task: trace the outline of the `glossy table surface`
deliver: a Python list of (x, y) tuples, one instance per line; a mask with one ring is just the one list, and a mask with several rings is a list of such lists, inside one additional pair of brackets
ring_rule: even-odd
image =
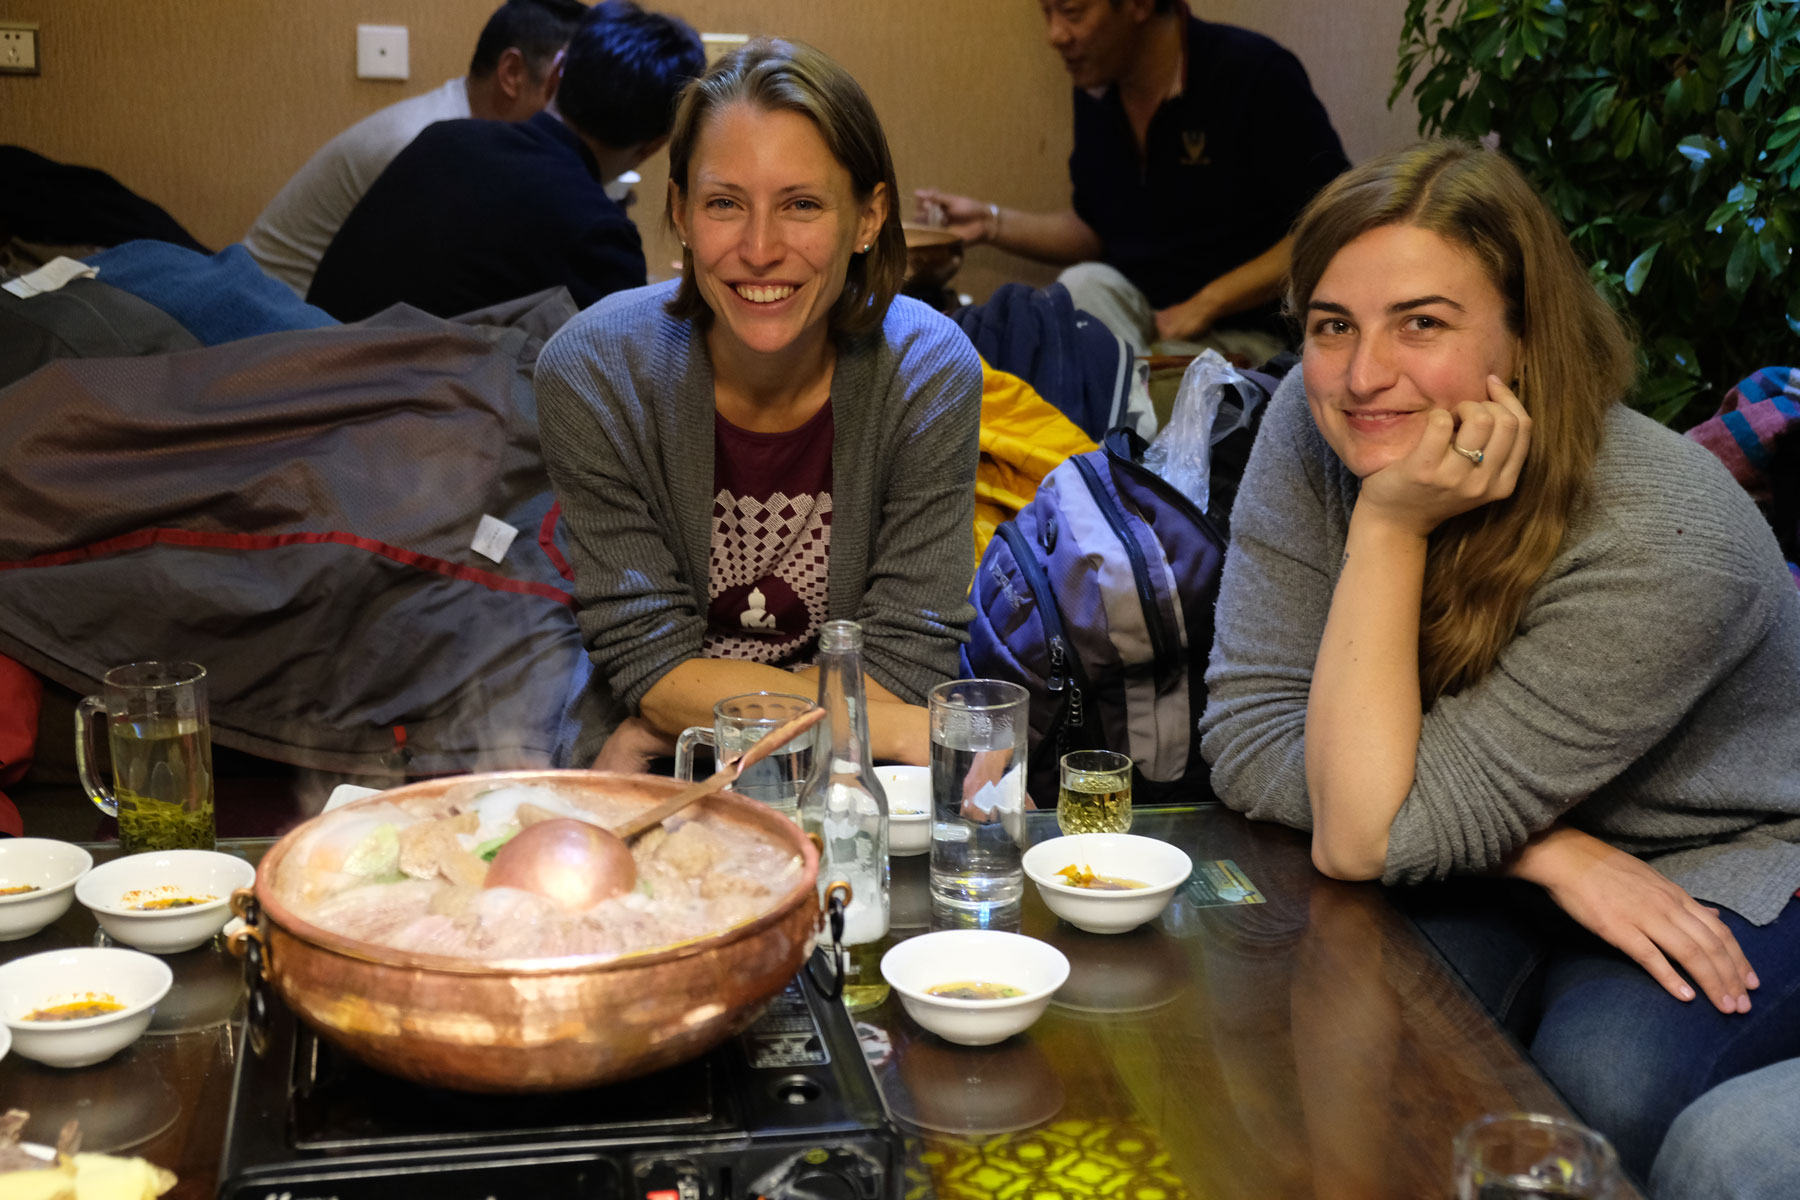
[[(1072, 963), (1069, 981), (1033, 1028), (993, 1048), (954, 1047), (914, 1025), (895, 997), (857, 1016), (864, 1045), (896, 1124), (909, 1134), (908, 1196), (967, 1197), (1105, 1196), (1125, 1200), (1175, 1200), (1180, 1197), (1441, 1197), (1450, 1195), (1450, 1143), (1460, 1125), (1486, 1112), (1524, 1110), (1569, 1115), (1555, 1094), (1374, 886), (1334, 882), (1313, 871), (1303, 836), (1208, 807), (1139, 811), (1132, 831), (1173, 841), (1196, 860), (1232, 860), (1267, 899), (1262, 903), (1209, 906), (1191, 883), (1151, 925), (1114, 937), (1085, 934), (1051, 916), (1028, 883), (1024, 903), (1001, 920), (1060, 947)], [(207, 947), (168, 959), (178, 981), (145, 1037), (105, 1064), (68, 1072), (9, 1055), (0, 1065), (0, 1105), (32, 1110), (28, 1140), (52, 1140), (64, 1119), (79, 1117), (89, 1149), (141, 1155), (178, 1173), (177, 1198), (210, 1197), (214, 1191), (243, 995), (241, 968), (217, 939)], [(893, 940), (958, 922), (928, 901), (925, 856), (894, 859)], [(95, 941), (92, 918), (77, 903), (56, 925), (26, 940), (0, 944), (0, 959)], [(249, 839), (220, 846), (255, 860), (270, 843)], [(1032, 815), (1033, 839), (1057, 835), (1050, 814)]]

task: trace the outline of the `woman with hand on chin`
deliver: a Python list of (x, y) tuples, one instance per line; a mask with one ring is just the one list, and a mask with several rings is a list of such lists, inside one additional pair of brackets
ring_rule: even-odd
[(721, 60), (682, 94), (671, 136), (668, 218), (685, 248), (681, 280), (608, 297), (573, 319), (542, 351), (535, 376), (544, 451), (571, 542), (581, 629), (616, 726), (603, 745), (577, 744), (576, 760), (607, 769), (640, 770), (687, 726), (712, 724), (711, 705), (730, 695), (760, 690), (812, 694), (811, 661), (822, 622), (849, 618), (862, 624), (872, 747), (876, 757), (924, 764), (930, 751), (924, 702), (930, 686), (954, 676), (967, 622), (981, 383), (979, 357), (951, 321), (897, 293), (906, 263), (893, 168), (885, 138), (865, 94), (839, 66), (809, 46), (761, 38)]
[(1304, 326), (1303, 362), (1273, 398), (1239, 493), (1217, 615), (1202, 743), (1220, 797), (1251, 816), (1311, 829), (1315, 865), (1336, 877), (1421, 885), (1396, 895), (1586, 1119), (1609, 1136), (1641, 1178), (1674, 1114), (1713, 1083), (1800, 1051), (1800, 604), (1769, 530), (1747, 496), (1708, 453), (1622, 405), (1634, 363), (1628, 339), (1544, 204), (1501, 154), (1438, 142), (1364, 164), (1329, 185), (1298, 220), (1288, 307)]

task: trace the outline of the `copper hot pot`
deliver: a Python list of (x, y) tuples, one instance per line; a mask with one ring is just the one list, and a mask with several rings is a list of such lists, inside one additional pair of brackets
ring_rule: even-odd
[[(374, 1068), (424, 1084), (476, 1092), (544, 1092), (579, 1088), (643, 1075), (693, 1058), (746, 1028), (804, 964), (823, 922), (816, 887), (818, 851), (793, 823), (761, 804), (726, 791), (703, 798), (692, 808), (773, 838), (802, 857), (801, 878), (760, 917), (711, 936), (653, 951), (603, 959), (584, 957), (490, 961), (405, 952), (328, 932), (293, 915), (272, 886), (289, 852), (313, 821), (289, 832), (261, 859), (254, 888), (237, 892), (232, 902), (249, 925), (230, 942), (293, 1011), (319, 1034)], [(569, 794), (592, 790), (649, 807), (684, 785), (664, 777), (546, 769), (423, 780), (352, 804), (431, 797), (473, 783), (550, 785)]]

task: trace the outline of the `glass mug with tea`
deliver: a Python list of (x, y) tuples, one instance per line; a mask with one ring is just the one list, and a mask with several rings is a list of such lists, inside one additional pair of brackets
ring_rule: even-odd
[(1072, 751), (1061, 758), (1057, 820), (1060, 831), (1065, 834), (1129, 832), (1132, 820), (1132, 761), (1127, 755), (1105, 750)]
[[(712, 747), (715, 758), (722, 763), (744, 753), (781, 724), (816, 707), (811, 700), (792, 694), (757, 692), (728, 697), (713, 706), (714, 725), (687, 727), (677, 738), (674, 773), (678, 780), (694, 780), (694, 750), (698, 744)], [(743, 772), (731, 790), (761, 802), (791, 819), (796, 819), (799, 794), (812, 766), (814, 736), (806, 733)]]
[(1621, 1176), (1615, 1150), (1604, 1136), (1576, 1122), (1541, 1114), (1511, 1113), (1480, 1117), (1463, 1128), (1453, 1143), (1456, 1200), (1554, 1200), (1561, 1197), (1582, 1200), (1612, 1200)]
[[(118, 820), (122, 852), (129, 854), (149, 850), (215, 848), (213, 775), (205, 670), (195, 663), (142, 661), (113, 668), (104, 674), (102, 695), (83, 698), (75, 713), (77, 771), (85, 791), (102, 811)], [(104, 716), (112, 760), (113, 787), (109, 788), (99, 772), (95, 719)]]

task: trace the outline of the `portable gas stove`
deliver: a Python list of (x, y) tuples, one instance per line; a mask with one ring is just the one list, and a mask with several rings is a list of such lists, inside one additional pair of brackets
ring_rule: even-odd
[(264, 1038), (246, 1038), (236, 1075), (221, 1172), (220, 1200), (357, 1200), (364, 1197), (487, 1200), (889, 1200), (899, 1195), (902, 1153), (844, 1008), (820, 995), (801, 972), (750, 1030), (700, 1058), (649, 1076), (589, 1090), (537, 1096), (481, 1096), (423, 1087), (369, 1069), (317, 1037), (271, 997)]

